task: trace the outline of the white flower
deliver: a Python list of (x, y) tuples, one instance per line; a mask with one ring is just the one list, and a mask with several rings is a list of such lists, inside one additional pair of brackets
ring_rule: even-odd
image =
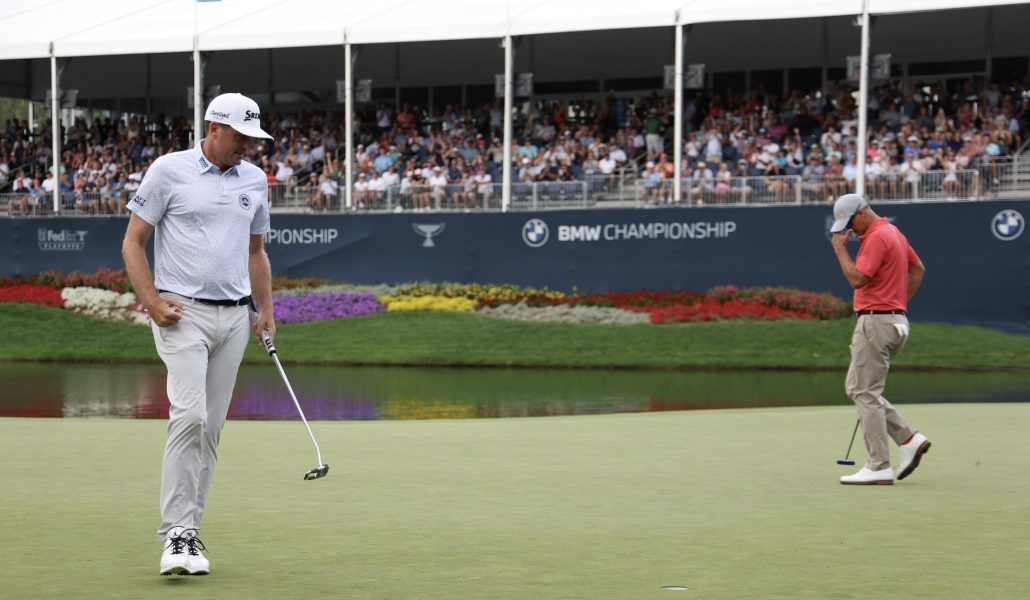
[(478, 312), (486, 316), (512, 320), (535, 321), (552, 321), (572, 323), (616, 324), (647, 324), (651, 321), (646, 313), (637, 313), (609, 307), (559, 305), (555, 306), (535, 307), (528, 306), (523, 302), (516, 304), (509, 304), (501, 305), (495, 308), (489, 307), (482, 308)]
[(71, 288), (63, 288), (61, 294), (66, 309), (94, 318), (143, 325), (147, 324), (148, 318), (146, 314), (134, 306), (138, 303), (135, 295), (129, 292), (121, 294), (113, 291), (89, 287), (75, 287)]

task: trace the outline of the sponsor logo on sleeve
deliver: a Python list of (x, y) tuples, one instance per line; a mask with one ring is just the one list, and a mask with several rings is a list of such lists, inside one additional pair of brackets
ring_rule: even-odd
[(134, 194), (131, 200), (131, 202), (139, 206), (139, 207), (143, 207), (146, 201), (143, 197), (138, 194)]

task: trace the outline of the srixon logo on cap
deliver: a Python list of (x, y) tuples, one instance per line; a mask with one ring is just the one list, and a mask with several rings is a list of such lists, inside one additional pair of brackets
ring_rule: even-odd
[(249, 110), (245, 112), (245, 116), (244, 121), (248, 121), (253, 119), (260, 120), (260, 112), (254, 112)]

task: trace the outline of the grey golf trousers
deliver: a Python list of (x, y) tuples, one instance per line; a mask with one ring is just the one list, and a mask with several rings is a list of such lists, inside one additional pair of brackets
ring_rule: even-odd
[(888, 436), (900, 445), (915, 433), (909, 423), (883, 396), (891, 359), (902, 350), (908, 338), (909, 323), (905, 315), (895, 314), (858, 316), (851, 344), (851, 362), (846, 381), (846, 392), (855, 403), (862, 426), (865, 444), (869, 455), (865, 467), (872, 470), (880, 470), (890, 466)]
[(220, 433), (226, 418), (239, 367), (248, 342), (250, 329), (247, 307), (205, 305), (173, 294), (161, 294), (183, 300), (185, 307), (180, 323), (170, 327), (159, 327), (151, 322), (156, 348), (167, 368), (167, 392), (170, 402), (168, 433), (163, 462), (160, 505), (162, 522), (157, 534), (162, 543), (173, 526), (199, 530), (215, 469)]

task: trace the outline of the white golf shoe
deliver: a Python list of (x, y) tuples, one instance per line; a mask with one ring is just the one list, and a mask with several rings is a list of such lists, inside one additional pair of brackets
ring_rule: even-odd
[(864, 467), (855, 474), (843, 476), (840, 479), (841, 484), (848, 485), (893, 485), (894, 481), (894, 474), (892, 469), (888, 466), (883, 469), (875, 471)]
[(196, 535), (192, 535), (187, 538), (187, 557), (186, 566), (190, 575), (205, 575), (210, 573), (210, 563), (208, 558), (201, 553), (207, 549)]
[(185, 529), (181, 527), (177, 527), (172, 529), (168, 534), (165, 541), (160, 561), (160, 575), (164, 576), (168, 575), (177, 574), (182, 575), (189, 574), (188, 563), (188, 539), (185, 535)]
[(902, 480), (912, 473), (919, 466), (922, 455), (929, 451), (931, 443), (923, 434), (916, 432), (908, 442), (899, 447), (900, 466), (897, 475), (897, 480)]

